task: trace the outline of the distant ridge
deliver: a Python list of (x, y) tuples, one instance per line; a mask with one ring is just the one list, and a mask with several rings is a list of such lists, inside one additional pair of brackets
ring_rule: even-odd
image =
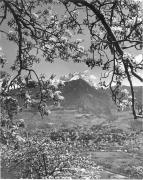
[(89, 74), (89, 72), (88, 70), (81, 72), (78, 72), (70, 73), (59, 78), (62, 80), (66, 82), (73, 81), (79, 79), (83, 79), (85, 81), (91, 86), (97, 89), (98, 88), (97, 79), (93, 74)]
[[(96, 77), (91, 77), (86, 70), (82, 73), (77, 73), (69, 74), (60, 78), (62, 80), (65, 82), (65, 86), (61, 89), (64, 99), (61, 103), (61, 107), (65, 108), (64, 109), (68, 108), (72, 108), (78, 110), (82, 112), (90, 113), (98, 115), (104, 115), (108, 117), (112, 117), (117, 108), (113, 101), (112, 102), (111, 93), (109, 89), (102, 89), (97, 85), (96, 81)], [(138, 102), (142, 104), (143, 104), (143, 87), (141, 86), (136, 86), (134, 87), (135, 91), (135, 96)], [(31, 89), (32, 94), (33, 98), (37, 100), (36, 95), (39, 91), (39, 87), (38, 86), (35, 88)], [(34, 108), (28, 111), (34, 112), (38, 111), (36, 104), (35, 106), (35, 110)], [(19, 98), (19, 103), (21, 106), (24, 102), (25, 101), (21, 98)], [(127, 89), (130, 93), (130, 87), (128, 86), (123, 86), (123, 89)], [(19, 93), (18, 89), (14, 90), (13, 89), (13, 94)], [(47, 102), (47, 104), (51, 105), (52, 103), (51, 102)]]

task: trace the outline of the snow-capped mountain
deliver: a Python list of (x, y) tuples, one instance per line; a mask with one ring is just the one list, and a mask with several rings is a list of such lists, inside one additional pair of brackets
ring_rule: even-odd
[(87, 69), (86, 71), (80, 72), (78, 72), (70, 73), (59, 78), (62, 80), (66, 82), (73, 81), (78, 79), (82, 79), (88, 83), (91, 84), (89, 85), (97, 89), (98, 87), (97, 79), (92, 73), (91, 75)]

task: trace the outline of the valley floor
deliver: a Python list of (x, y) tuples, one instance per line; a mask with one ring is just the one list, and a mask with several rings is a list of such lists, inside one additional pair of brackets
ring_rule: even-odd
[[(106, 143), (102, 142), (99, 146), (101, 148), (94, 149), (90, 143), (84, 149), (80, 151), (80, 155), (84, 157), (88, 156), (90, 160), (90, 158), (95, 161), (96, 167), (93, 166), (91, 170), (85, 168), (80, 168), (77, 170), (74, 166), (74, 171), (77, 171), (81, 178), (86, 178), (90, 176), (88, 175), (94, 174), (95, 168), (97, 173), (97, 178), (104, 179), (120, 179), (139, 178), (143, 178), (143, 121), (140, 119), (135, 122), (130, 112), (121, 112), (115, 113), (112, 119), (107, 118), (103, 115), (98, 116), (90, 114), (82, 113), (75, 110), (56, 110), (58, 111), (53, 111), (51, 115), (41, 120), (38, 113), (30, 113), (32, 112), (23, 113), (18, 117), (26, 119), (26, 126), (28, 131), (32, 131), (36, 129), (40, 129), (48, 131), (52, 128), (58, 130), (62, 129), (66, 129), (76, 127), (83, 127), (88, 129), (98, 125), (105, 125), (112, 126), (112, 129), (121, 129), (124, 135), (124, 131), (128, 133), (137, 131), (137, 134), (135, 138), (128, 141), (126, 139), (126, 143), (120, 145), (117, 143)], [(9, 172), (6, 168), (2, 167), (2, 178), (15, 178), (13, 172)], [(70, 178), (67, 175), (66, 178)], [(104, 135), (104, 129), (103, 132)]]

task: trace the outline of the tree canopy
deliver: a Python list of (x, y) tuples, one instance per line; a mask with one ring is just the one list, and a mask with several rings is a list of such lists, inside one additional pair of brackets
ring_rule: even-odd
[[(71, 58), (74, 62), (81, 62), (86, 63), (88, 67), (93, 68), (97, 66), (103, 70), (103, 73), (101, 77), (101, 86), (108, 87), (111, 89), (113, 99), (117, 105), (121, 103), (122, 99), (121, 87), (124, 80), (127, 79), (130, 85), (132, 98), (132, 110), (135, 119), (140, 116), (136, 114), (135, 107), (135, 97), (134, 88), (132, 80), (133, 77), (143, 82), (142, 69), (143, 71), (143, 59), (137, 59), (134, 54), (130, 54), (129, 52), (141, 52), (143, 45), (143, 15), (142, 4), (140, 1), (132, 0), (41, 0), (0, 0), (0, 7), (1, 11), (0, 16), (0, 32), (5, 34), (8, 40), (14, 42), (17, 46), (17, 53), (14, 64), (11, 67), (12, 70), (17, 72), (16, 76), (12, 79), (9, 74), (3, 73), (1, 94), (2, 94), (4, 102), (8, 102), (10, 91), (13, 87), (19, 87), (25, 94), (26, 103), (31, 103), (31, 96), (25, 87), (35, 86), (32, 79), (32, 74), (35, 75), (38, 81), (40, 95), (39, 108), (41, 113), (44, 106), (45, 109), (45, 101), (51, 99), (55, 102), (62, 100), (63, 98), (57, 91), (56, 86), (62, 85), (62, 82), (55, 82), (53, 74), (48, 81), (44, 80), (44, 76), (39, 77), (33, 68), (32, 69), (34, 63), (39, 63), (43, 58), (49, 62), (54, 62), (55, 59), (59, 58), (66, 61)], [(86, 30), (90, 35), (90, 44), (88, 49), (86, 49), (81, 45), (82, 41), (81, 39), (74, 39), (72, 34), (77, 37), (80, 34), (84, 34)], [(6, 62), (5, 55), (0, 55), (0, 62), (3, 67)], [(54, 5), (56, 7), (61, 6), (63, 11), (61, 14), (57, 9), (53, 10)], [(3, 23), (6, 23), (7, 28), (3, 28)], [(110, 79), (110, 82), (107, 84), (105, 79)], [(23, 71), (25, 72), (26, 76), (22, 76)]]

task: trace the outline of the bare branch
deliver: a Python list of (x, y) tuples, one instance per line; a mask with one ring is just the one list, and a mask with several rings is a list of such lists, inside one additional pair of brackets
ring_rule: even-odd
[(4, 15), (2, 16), (0, 16), (1, 19), (0, 24), (1, 26), (3, 22), (6, 18), (7, 16), (7, 6), (5, 4), (4, 11)]

